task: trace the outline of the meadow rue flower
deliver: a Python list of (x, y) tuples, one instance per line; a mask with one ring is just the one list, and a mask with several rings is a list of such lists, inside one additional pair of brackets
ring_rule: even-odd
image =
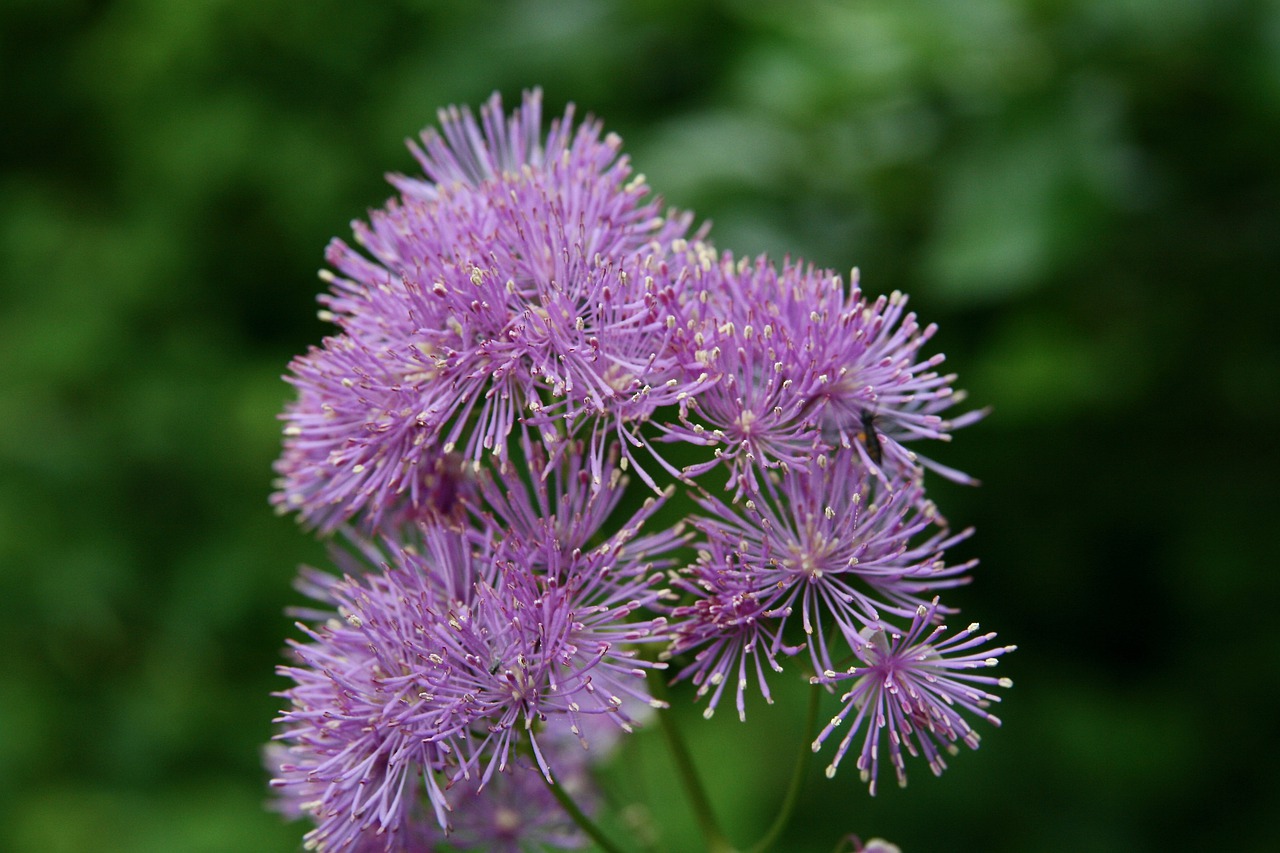
[[(279, 741), (288, 749), (275, 782), (295, 811), (311, 813), (318, 822), (308, 839), (324, 849), (341, 849), (373, 834), (395, 846), (401, 828), (420, 821), (421, 800), (427, 801), (440, 827), (450, 826), (451, 788), (466, 783), (481, 787), (516, 765), (518, 750), (528, 747), (540, 772), (550, 779), (561, 773), (551, 756), (565, 750), (544, 748), (544, 730), (553, 721), (587, 747), (596, 716), (630, 731), (634, 707), (659, 704), (646, 691), (645, 672), (661, 665), (638, 657), (637, 646), (669, 642), (666, 618), (656, 613), (663, 562), (658, 552), (680, 541), (675, 533), (633, 536), (661, 502), (651, 498), (616, 531), (587, 548), (609, 516), (625, 478), (610, 476), (606, 489), (569, 491), (583, 474), (580, 454), (567, 454), (553, 472), (544, 457), (534, 456), (528, 482), (509, 468), (503, 481), (484, 485), (488, 509), (473, 508), (471, 526), (425, 524), (379, 547), (359, 538), (343, 561), (350, 570), (362, 558), (384, 569), (338, 579), (308, 571), (301, 585), (336, 612), (303, 630), (311, 642), (291, 644), (300, 664), (280, 670), (296, 684), (282, 694), (291, 704), (281, 715)], [(560, 500), (538, 504), (544, 482)]]
[[(648, 696), (644, 675), (653, 664), (638, 657), (634, 645), (666, 641), (663, 617), (631, 618), (653, 605), (662, 593), (651, 587), (651, 577), (617, 574), (600, 554), (564, 555), (550, 542), (531, 544), (508, 537), (496, 544), (490, 557), (500, 569), (499, 584), (480, 587), (470, 603), (454, 605), (438, 623), (428, 627), (448, 676), (432, 693), (434, 737), (467, 758), (466, 770), (479, 766), (485, 779), (508, 764), (514, 747), (527, 741), (542, 771), (550, 778), (554, 771), (542, 752), (536, 726), (551, 715), (565, 715), (574, 733), (582, 731), (582, 717), (602, 714), (627, 731), (633, 725), (624, 708), (625, 698), (661, 705)], [(526, 567), (535, 561), (547, 565), (547, 574), (534, 574)]]
[(941, 353), (922, 359), (921, 351), (937, 332), (935, 323), (921, 328), (914, 313), (905, 311), (907, 297), (898, 291), (868, 302), (861, 293), (855, 269), (853, 287), (840, 309), (820, 317), (828, 333), (820, 336), (826, 347), (821, 360), (827, 365), (823, 391), (816, 397), (818, 418), (830, 442), (858, 449), (863, 464), (878, 474), (886, 468), (889, 476), (912, 476), (922, 465), (960, 483), (977, 484), (970, 476), (909, 450), (904, 444), (922, 439), (950, 441), (952, 431), (976, 422), (988, 413), (979, 409), (946, 419), (942, 414), (965, 398), (965, 394), (952, 388), (956, 375), (936, 372), (945, 359)]
[(665, 425), (666, 441), (684, 441), (713, 448), (713, 459), (685, 467), (684, 475), (695, 478), (724, 463), (730, 470), (730, 483), (738, 492), (757, 487), (757, 472), (807, 464), (821, 448), (821, 433), (811, 413), (812, 402), (823, 391), (820, 327), (809, 318), (820, 306), (810, 288), (802, 288), (799, 283), (815, 275), (813, 270), (787, 265), (780, 271), (763, 257), (750, 264), (725, 255), (713, 264), (705, 261), (696, 280), (700, 298), (690, 301), (685, 317), (694, 334), (681, 339), (688, 351), (685, 358), (709, 375), (699, 393), (682, 398), (678, 423)]
[[(338, 834), (308, 839), (306, 849), (343, 850), (352, 853), (427, 853), (438, 850), (520, 851), (569, 850), (587, 847), (588, 839), (563, 810), (546, 785), (539, 769), (519, 760), (485, 784), (476, 776), (459, 780), (449, 791), (450, 808), (447, 832), (430, 815), (419, 815), (391, 833)], [(579, 749), (575, 738), (572, 748), (551, 738), (562, 787), (572, 792), (581, 808), (594, 813), (599, 799), (588, 772), (587, 751)], [(322, 794), (322, 786), (295, 777), (271, 805), (288, 818), (306, 817), (315, 806), (309, 800)], [(297, 776), (300, 771), (293, 756), (304, 751), (274, 743), (266, 751), (266, 763), (272, 773)], [(553, 720), (548, 728), (551, 732), (556, 726)]]
[(278, 788), (286, 810), (309, 815), (316, 825), (304, 838), (310, 848), (324, 850), (347, 850), (376, 839), (390, 850), (399, 844), (400, 834), (424, 823), (444, 825), (448, 806), (443, 789), (458, 760), (427, 737), (433, 729), (423, 700), (447, 673), (429, 657), (434, 653), (425, 644), (407, 645), (398, 624), (419, 611), (387, 576), (372, 575), (362, 584), (351, 580), (330, 584), (325, 592), (337, 605), (339, 613), (320, 626), (302, 628), (312, 642), (292, 644), (298, 665), (280, 668), (295, 684), (281, 695), (290, 702), (277, 721), (280, 725), (273, 787)]
[(692, 602), (674, 608), (675, 640), (671, 648), (662, 654), (665, 659), (696, 650), (692, 661), (677, 672), (674, 680), (691, 679), (700, 698), (710, 694), (704, 716), (711, 718), (728, 684), (735, 685), (736, 706), (740, 720), (745, 720), (745, 694), (753, 674), (764, 700), (772, 702), (764, 666), (777, 673), (783, 670), (777, 658), (797, 654), (804, 645), (788, 645), (783, 641), (781, 624), (769, 610), (760, 586), (738, 552), (714, 539), (703, 549), (689, 576), (678, 578), (674, 583), (692, 594)]
[[(965, 583), (975, 560), (948, 566), (943, 552), (972, 532), (949, 533), (932, 504), (924, 500), (919, 481), (898, 482), (888, 489), (872, 476), (852, 449), (842, 448), (831, 456), (819, 455), (806, 468), (790, 467), (785, 474), (760, 478), (760, 488), (734, 507), (708, 495), (697, 500), (706, 514), (692, 519), (692, 525), (703, 534), (698, 558), (677, 583), (695, 599), (673, 610), (677, 639), (672, 653), (701, 649), (678, 677), (692, 677), (702, 695), (714, 687), (707, 710), (713, 712), (726, 680), (736, 673), (738, 711), (742, 716), (748, 657), (752, 660), (762, 694), (770, 699), (761, 662), (780, 672), (779, 656), (791, 656), (807, 643), (814, 670), (824, 672), (843, 654), (840, 638), (878, 624), (883, 614), (911, 615), (932, 592)], [(799, 621), (803, 638), (786, 645), (786, 628), (794, 616)]]
[(443, 135), (429, 130), (415, 151), (428, 179), (392, 177), (402, 196), (354, 227), (358, 249), (337, 240), (330, 247), (324, 315), (342, 330), (290, 365), (298, 399), (288, 407), (276, 504), (326, 531), (362, 512), (372, 526), (397, 501), (420, 507), (441, 458), (456, 451), (473, 463), (488, 455), (505, 459), (508, 439), (519, 422), (534, 419), (549, 447), (587, 426), (595, 459), (603, 456), (606, 442), (684, 391), (685, 376), (667, 340), (676, 328), (673, 286), (682, 271), (665, 263), (672, 243), (686, 234), (692, 217), (680, 213), (664, 217), (641, 176), (634, 176), (616, 138), (591, 120), (575, 127), (570, 109), (542, 141), (540, 94), (534, 91), (508, 120), (496, 94), (477, 121), (467, 110), (442, 113)]
[[(900, 293), (872, 299), (828, 269), (717, 252), (686, 213), (667, 213), (597, 121), (575, 122), (572, 107), (543, 131), (540, 93), (534, 91), (508, 116), (496, 94), (476, 116), (452, 107), (410, 147), (423, 175), (389, 175), (398, 195), (328, 247), (322, 315), (337, 331), (292, 362), (275, 506), (323, 532), (343, 532), (332, 556), (341, 576), (303, 568), (297, 586), (315, 603), (292, 611), (305, 638), (292, 643), (277, 737), (266, 753), (280, 812), (312, 820), (306, 846), (331, 852), (575, 849), (603, 836), (582, 813), (555, 800), (567, 792), (588, 812), (599, 803), (589, 772), (637, 723), (667, 706), (650, 693), (648, 677), (676, 663), (675, 681), (690, 680), (710, 717), (730, 689), (741, 719), (751, 684), (770, 702), (769, 677), (805, 650), (815, 689), (844, 689), (841, 709), (813, 743), (815, 751), (847, 722), (829, 776), (861, 735), (857, 765), (874, 794), (883, 741), (901, 783), (907, 755), (922, 754), (936, 774), (957, 742), (977, 746), (972, 717), (999, 723), (987, 710), (1007, 681), (978, 673), (1014, 647), (992, 648), (975, 626), (948, 636), (938, 593), (967, 582), (976, 559), (948, 565), (945, 552), (973, 531), (952, 532), (924, 491), (925, 467), (962, 482), (975, 481), (908, 448), (979, 420), (985, 410), (948, 414), (963, 397), (926, 349), (937, 328), (919, 323)], [(721, 475), (725, 490), (711, 493), (702, 478)]]
[(852, 715), (850, 723), (825, 774), (831, 778), (855, 739), (861, 732), (863, 744), (856, 761), (861, 777), (875, 794), (882, 746), (887, 739), (889, 758), (900, 785), (906, 785), (904, 751), (911, 756), (923, 755), (933, 773), (939, 776), (946, 766), (944, 753), (955, 754), (957, 741), (976, 749), (981, 738), (965, 718), (965, 712), (999, 727), (1001, 721), (987, 709), (1000, 699), (987, 688), (1012, 686), (1011, 680), (974, 672), (996, 666), (999, 657), (1016, 647), (989, 647), (995, 633), (979, 634), (977, 622), (949, 636), (939, 620), (937, 601), (919, 607), (908, 629), (901, 634), (889, 626), (865, 628), (849, 640), (858, 663), (841, 672), (829, 670), (814, 678), (815, 683), (849, 685), (841, 699), (845, 706), (824, 728), (812, 745), (814, 752)]
[(965, 397), (951, 387), (956, 377), (937, 373), (942, 355), (920, 358), (920, 351), (936, 332), (936, 325), (921, 329), (914, 314), (904, 313), (907, 298), (900, 293), (868, 302), (854, 279), (851, 289), (832, 271), (787, 262), (779, 269), (766, 258), (736, 260), (727, 252), (717, 259), (703, 242), (686, 248), (686, 263), (699, 274), (689, 284), (699, 289), (683, 315), (692, 333), (682, 338), (686, 361), (695, 363), (709, 375), (696, 394), (681, 399), (679, 423), (664, 425), (668, 438), (713, 447), (714, 458), (685, 468), (684, 474), (695, 478), (725, 463), (736, 494), (755, 486), (758, 472), (806, 464), (816, 453), (845, 447), (857, 450), (861, 464), (883, 479), (914, 479), (922, 465), (963, 483), (974, 480), (907, 449), (903, 444), (922, 439), (950, 440), (950, 432), (986, 415), (981, 409), (946, 420), (941, 414)]

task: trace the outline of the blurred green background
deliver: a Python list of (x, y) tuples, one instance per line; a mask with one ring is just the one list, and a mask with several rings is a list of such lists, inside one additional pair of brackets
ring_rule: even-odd
[[(287, 360), (325, 334), (314, 305), (324, 243), (390, 194), (381, 174), (414, 167), (401, 141), (434, 120), (436, 107), (542, 84), (551, 114), (572, 99), (621, 134), (636, 166), (669, 201), (714, 221), (715, 244), (740, 254), (789, 253), (841, 270), (860, 265), (868, 292), (908, 291), (975, 403), (995, 413), (934, 455), (985, 480), (980, 490), (932, 482), (943, 511), (979, 532), (957, 557), (981, 556), (975, 583), (952, 600), (1021, 650), (1002, 667), (1017, 683), (1001, 710), (1006, 724), (936, 780), (917, 762), (910, 787), (869, 799), (851, 769), (829, 782), (814, 770), (783, 850), (831, 851), (842, 832), (887, 836), (909, 852), (1276, 850), (1280, 789), (1273, 763), (1278, 708), (1275, 543), (1280, 304), (1280, 4), (1258, 0), (905, 0), (893, 2), (344, 2), (7, 0), (0, 8), (0, 707), (0, 849), (18, 851), (290, 851), (303, 831), (267, 813), (258, 754), (285, 683), (276, 677), (297, 563), (324, 559), (319, 545), (267, 506)], [(786, 688), (773, 708), (753, 702), (744, 728), (727, 712), (710, 724), (679, 703), (735, 840), (758, 836), (785, 782), (803, 702)], [(637, 736), (623, 781), (674, 798), (657, 737)], [(692, 849), (690, 821), (677, 804), (667, 848)]]

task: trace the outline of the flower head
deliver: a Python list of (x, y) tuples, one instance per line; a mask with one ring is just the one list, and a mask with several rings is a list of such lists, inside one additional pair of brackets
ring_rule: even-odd
[[(947, 565), (944, 552), (972, 532), (952, 533), (924, 492), (924, 467), (965, 483), (973, 480), (907, 449), (917, 439), (944, 439), (985, 412), (947, 413), (963, 396), (925, 350), (936, 327), (919, 325), (900, 293), (872, 300), (828, 269), (718, 254), (686, 213), (667, 213), (598, 121), (575, 122), (572, 106), (545, 129), (536, 89), (508, 116), (497, 94), (478, 113), (452, 107), (410, 147), (422, 174), (388, 176), (398, 195), (328, 247), (322, 315), (337, 330), (289, 365), (296, 398), (287, 408), (274, 504), (324, 532), (342, 530), (348, 547), (334, 551), (341, 578), (304, 568), (298, 585), (316, 604), (293, 611), (305, 638), (293, 643), (277, 737), (268, 752), (279, 811), (313, 820), (306, 846), (328, 851), (520, 850), (584, 845), (544, 783), (593, 799), (586, 769), (646, 715), (666, 706), (647, 690), (647, 676), (675, 659), (711, 714), (731, 689), (741, 718), (751, 684), (770, 702), (769, 676), (804, 651), (821, 687), (846, 686), (842, 709), (813, 744), (815, 750), (848, 720), (829, 775), (862, 732), (858, 765), (874, 794), (883, 732), (900, 783), (907, 754), (923, 754), (936, 774), (957, 742), (978, 745), (968, 719), (983, 716), (1006, 681), (977, 673), (1013, 647), (991, 649), (976, 625), (948, 637), (936, 593), (966, 582), (975, 561)], [(633, 477), (653, 491), (637, 504), (624, 493)], [(703, 476), (724, 475), (728, 494), (707, 492)], [(678, 517), (677, 485), (690, 488), (687, 518)]]
[(822, 433), (810, 409), (824, 387), (821, 328), (813, 319), (832, 289), (840, 293), (839, 278), (788, 264), (780, 271), (765, 259), (735, 261), (728, 253), (715, 262), (706, 256), (707, 247), (695, 247), (702, 257), (698, 278), (699, 298), (688, 305), (686, 324), (695, 333), (680, 339), (687, 350), (683, 359), (708, 375), (691, 394), (681, 399), (679, 422), (665, 426), (666, 439), (713, 447), (713, 459), (687, 467), (683, 473), (694, 478), (724, 463), (737, 494), (758, 487), (757, 477), (765, 471), (807, 465), (822, 448)]
[[(431, 694), (432, 736), (462, 757), (467, 774), (479, 768), (485, 780), (509, 764), (513, 748), (527, 739), (543, 772), (550, 777), (554, 770), (543, 754), (539, 732), (542, 722), (553, 716), (564, 716), (575, 735), (583, 731), (584, 717), (603, 716), (627, 731), (633, 725), (624, 705), (626, 699), (661, 704), (649, 697), (643, 677), (652, 664), (637, 657), (635, 644), (665, 642), (667, 634), (662, 618), (634, 618), (661, 595), (648, 576), (612, 577), (612, 566), (599, 557), (565, 558), (549, 542), (535, 546), (507, 538), (485, 557), (499, 567), (498, 583), (479, 587), (470, 603), (458, 602), (425, 626), (439, 665), (447, 674)], [(525, 568), (534, 561), (545, 562), (549, 572), (535, 575)]]
[[(949, 566), (943, 558), (946, 549), (970, 533), (949, 534), (932, 505), (923, 499), (920, 482), (897, 482), (887, 489), (862, 466), (853, 450), (845, 448), (830, 456), (818, 455), (809, 466), (761, 478), (759, 489), (734, 507), (708, 495), (698, 500), (705, 513), (692, 523), (704, 536), (697, 561), (687, 569), (679, 584), (694, 600), (673, 610), (677, 638), (673, 652), (702, 649), (679, 676), (691, 676), (703, 692), (715, 686), (707, 711), (713, 711), (725, 679), (737, 671), (738, 710), (742, 715), (748, 658), (753, 658), (762, 694), (769, 697), (760, 660), (779, 672), (779, 656), (789, 656), (807, 644), (815, 671), (828, 670), (841, 653), (832, 649), (844, 636), (856, 636), (864, 627), (878, 625), (884, 615), (910, 616), (935, 591), (964, 583), (972, 561)], [(786, 642), (787, 627), (798, 620), (803, 640)]]
[(955, 753), (957, 741), (976, 749), (980, 739), (963, 714), (968, 713), (998, 726), (1001, 721), (987, 709), (1000, 699), (987, 688), (1012, 686), (1011, 680), (973, 672), (995, 666), (998, 658), (1016, 647), (988, 647), (995, 633), (977, 634), (977, 623), (945, 638), (946, 626), (939, 624), (937, 602), (920, 606), (907, 630), (901, 634), (889, 627), (868, 627), (849, 639), (859, 663), (842, 672), (827, 670), (814, 683), (837, 684), (851, 681), (841, 700), (845, 705), (821, 732), (812, 747), (815, 752), (851, 714), (853, 718), (825, 774), (832, 777), (859, 732), (864, 736), (856, 763), (863, 780), (875, 794), (883, 735), (887, 734), (889, 758), (900, 785), (906, 785), (904, 754), (923, 755), (935, 776), (946, 768), (944, 753)]
[(923, 359), (920, 352), (936, 333), (937, 325), (920, 326), (914, 313), (905, 311), (907, 297), (899, 292), (867, 302), (857, 285), (856, 272), (853, 288), (843, 305), (823, 318), (826, 373), (825, 389), (818, 396), (816, 413), (829, 442), (857, 449), (864, 465), (876, 473), (887, 468), (887, 475), (913, 477), (922, 465), (958, 482), (976, 484), (969, 476), (909, 450), (904, 444), (922, 439), (949, 441), (953, 430), (969, 425), (986, 416), (986, 410), (976, 410), (945, 419), (942, 414), (966, 397), (951, 387), (957, 376), (937, 372), (945, 357), (938, 353)]
[(685, 376), (667, 340), (677, 325), (671, 311), (681, 270), (666, 263), (671, 244), (686, 233), (691, 219), (686, 215), (661, 216), (641, 176), (633, 176), (618, 139), (590, 120), (574, 128), (571, 108), (542, 141), (540, 94), (534, 91), (508, 120), (496, 94), (477, 121), (468, 111), (445, 111), (442, 132), (428, 131), (416, 153), (428, 179), (392, 177), (402, 195), (355, 229), (358, 250), (339, 240), (330, 245), (324, 315), (342, 331), (293, 363), (290, 379), (299, 395), (287, 411), (278, 505), (327, 530), (362, 512), (372, 526), (397, 501), (420, 507), (440, 459), (457, 453), (466, 461), (507, 457), (509, 438), (521, 423), (535, 424), (550, 448), (584, 427), (592, 437), (590, 449), (602, 456), (608, 438), (676, 398)]
[(279, 791), (284, 811), (309, 815), (317, 825), (305, 836), (309, 846), (322, 850), (375, 849), (359, 845), (382, 845), (392, 850), (402, 843), (401, 834), (425, 823), (445, 825), (448, 806), (440, 777), (449, 778), (457, 759), (423, 736), (421, 697), (428, 696), (445, 673), (430, 664), (428, 649), (404, 644), (395, 625), (415, 609), (385, 577), (372, 576), (362, 585), (350, 580), (328, 584), (324, 594), (337, 605), (338, 613), (322, 625), (303, 628), (311, 643), (292, 643), (299, 665), (280, 668), (295, 684), (282, 695), (290, 704), (279, 716), (274, 785)]
[(337, 612), (309, 611), (318, 624), (302, 627), (311, 642), (293, 644), (299, 664), (280, 670), (293, 681), (278, 738), (291, 757), (278, 765), (284, 802), (317, 818), (309, 840), (331, 850), (375, 836), (394, 844), (402, 827), (419, 822), (420, 800), (427, 802), (440, 828), (449, 827), (455, 789), (481, 788), (518, 765), (517, 752), (527, 747), (546, 778), (572, 772), (580, 763), (561, 759), (565, 731), (587, 748), (600, 719), (630, 731), (634, 708), (658, 704), (645, 689), (645, 672), (659, 665), (637, 657), (637, 646), (669, 642), (666, 619), (653, 614), (665, 591), (657, 587), (665, 549), (681, 541), (677, 532), (635, 535), (661, 502), (651, 498), (612, 534), (601, 534), (626, 479), (610, 475), (601, 490), (585, 489), (581, 455), (570, 453), (551, 463), (538, 449), (526, 474), (506, 467), (500, 481), (482, 485), (487, 507), (471, 506), (469, 526), (426, 524), (388, 536), (381, 547), (359, 537), (342, 562), (354, 572), (361, 560), (384, 568), (336, 579), (308, 571), (302, 587)]
[(903, 444), (923, 438), (949, 440), (951, 431), (982, 418), (983, 410), (946, 420), (941, 414), (965, 396), (951, 388), (954, 376), (937, 374), (942, 355), (920, 359), (920, 351), (936, 332), (935, 325), (920, 329), (914, 314), (903, 314), (907, 298), (897, 293), (868, 302), (855, 281), (850, 289), (833, 271), (787, 262), (780, 269), (766, 258), (736, 259), (726, 252), (717, 259), (708, 245), (682, 243), (688, 279), (681, 317), (689, 333), (675, 339), (687, 369), (701, 370), (705, 375), (680, 401), (679, 422), (663, 424), (666, 439), (712, 447), (714, 458), (688, 466), (683, 474), (695, 478), (723, 464), (729, 468), (729, 485), (738, 494), (757, 487), (757, 478), (765, 471), (807, 465), (814, 456), (843, 447), (855, 450), (862, 465), (884, 481), (916, 478), (922, 465), (966, 483), (971, 478), (908, 450)]
[[(431, 816), (410, 811), (412, 819), (388, 833), (364, 831), (310, 836), (307, 849), (353, 853), (429, 853), (439, 849), (511, 852), (579, 849), (587, 845), (587, 837), (578, 829), (553, 796), (537, 768), (520, 759), (485, 784), (476, 776), (459, 780), (449, 790), (448, 828), (442, 828)], [(271, 805), (288, 818), (311, 817), (323, 795), (324, 785), (306, 780), (306, 751), (296, 746), (288, 747), (276, 742), (265, 750), (266, 764), (280, 788), (280, 796)], [(560, 740), (550, 737), (560, 786), (572, 793), (580, 807), (593, 812), (599, 800), (589, 776), (587, 756), (597, 761), (609, 750), (589, 752), (578, 748), (577, 740)], [(557, 728), (557, 720), (548, 723), (549, 734)], [(356, 830), (360, 823), (354, 820), (348, 829)]]
[(675, 640), (663, 658), (691, 651), (695, 652), (693, 660), (676, 673), (675, 680), (691, 678), (699, 698), (710, 694), (704, 716), (711, 718), (728, 684), (735, 684), (736, 706), (740, 720), (745, 720), (745, 694), (753, 676), (766, 702), (772, 702), (765, 669), (782, 672), (779, 658), (797, 654), (804, 645), (788, 645), (783, 639), (781, 623), (769, 609), (764, 592), (737, 551), (713, 539), (700, 553), (699, 559), (688, 576), (678, 579), (676, 584), (692, 594), (692, 601), (674, 608)]

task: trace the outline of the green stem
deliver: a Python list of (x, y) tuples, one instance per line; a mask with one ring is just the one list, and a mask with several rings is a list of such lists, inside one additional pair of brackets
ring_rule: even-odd
[(613, 843), (603, 832), (581, 809), (569, 794), (553, 779), (548, 779), (539, 769), (538, 772), (555, 798), (573, 820), (600, 848), (608, 853), (623, 853), (622, 849)]
[(803, 742), (795, 763), (791, 780), (782, 804), (773, 823), (762, 838), (750, 848), (749, 853), (763, 853), (770, 848), (782, 832), (789, 821), (804, 781), (816, 723), (821, 688), (816, 684), (809, 689), (809, 694)]
[[(668, 709), (658, 714), (662, 731), (682, 784), (698, 823), (709, 853), (734, 853), (734, 849), (720, 828), (712, 810), (709, 799), (698, 775), (690, 753), (675, 721), (673, 713)], [(649, 679), (651, 691), (655, 698), (665, 701), (666, 693), (661, 672), (651, 670)]]

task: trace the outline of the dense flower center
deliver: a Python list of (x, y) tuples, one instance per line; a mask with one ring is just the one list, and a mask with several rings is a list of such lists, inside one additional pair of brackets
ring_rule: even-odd
[(789, 549), (791, 556), (783, 562), (783, 566), (789, 570), (816, 581), (822, 577), (836, 543), (820, 535), (803, 542), (791, 543)]

